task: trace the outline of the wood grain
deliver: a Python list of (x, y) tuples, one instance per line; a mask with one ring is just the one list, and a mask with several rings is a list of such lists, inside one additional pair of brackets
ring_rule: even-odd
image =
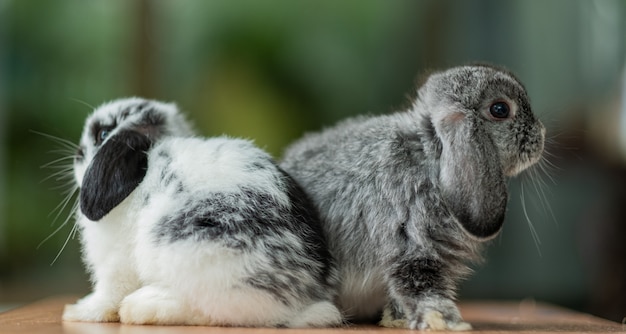
[[(370, 325), (356, 325), (337, 328), (312, 329), (226, 328), (222, 327), (146, 326), (133, 326), (116, 323), (95, 323), (61, 322), (61, 315), (64, 304), (75, 302), (76, 296), (62, 296), (43, 300), (36, 303), (0, 314), (0, 333), (68, 333), (75, 334), (82, 333), (105, 334), (135, 334), (154, 333), (158, 334), (189, 333), (264, 334), (307, 333), (324, 334), (339, 333), (343, 334), (356, 333), (390, 333), (394, 334), (415, 333), (416, 331), (397, 329), (388, 329)], [(589, 315), (545, 304), (536, 304), (531, 301), (502, 303), (498, 302), (475, 302), (461, 303), (461, 310), (466, 321), (470, 322), (474, 327), (473, 333), (577, 333), (583, 332), (592, 333), (626, 332), (626, 326)]]

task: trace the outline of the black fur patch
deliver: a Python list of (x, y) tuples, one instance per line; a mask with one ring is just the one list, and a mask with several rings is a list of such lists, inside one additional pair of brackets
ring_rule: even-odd
[(432, 258), (424, 257), (415, 258), (407, 256), (406, 258), (397, 258), (393, 263), (390, 274), (394, 281), (396, 282), (395, 287), (402, 296), (418, 296), (425, 293), (439, 295), (445, 295), (446, 291), (445, 282), (443, 275), (445, 264)]
[(86, 172), (81, 186), (80, 197), (81, 212), (92, 221), (98, 221), (118, 205), (138, 186), (145, 176), (147, 168), (147, 158), (146, 151), (151, 147), (152, 143), (148, 138), (134, 131), (125, 130), (120, 132), (108, 140), (105, 144), (97, 153)]
[(164, 186), (168, 187), (172, 182), (177, 181), (178, 181), (178, 176), (172, 171), (167, 168), (164, 168), (161, 173), (161, 181)]
[[(244, 188), (235, 193), (215, 193), (203, 199), (196, 199), (184, 206), (185, 210), (166, 217), (158, 223), (153, 232), (157, 243), (174, 243), (191, 239), (197, 242), (209, 241), (222, 244), (227, 247), (245, 252), (252, 252), (261, 247), (270, 259), (272, 271), (261, 270), (251, 273), (244, 283), (258, 289), (265, 290), (282, 303), (289, 304), (300, 295), (322, 300), (329, 293), (324, 289), (319, 289), (319, 284), (326, 282), (331, 270), (332, 259), (327, 247), (317, 212), (301, 188), (286, 174), (279, 170), (287, 184), (286, 191), (291, 202), (290, 206), (282, 205), (266, 193)], [(312, 285), (302, 284), (298, 275), (303, 272), (313, 276), (317, 283)], [(297, 238), (302, 248), (284, 241), (287, 236)]]

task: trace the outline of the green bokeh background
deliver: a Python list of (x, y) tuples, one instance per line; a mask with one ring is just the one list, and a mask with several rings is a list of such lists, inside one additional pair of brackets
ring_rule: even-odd
[[(53, 210), (64, 197), (55, 178), (45, 179), (56, 170), (40, 167), (63, 156), (58, 144), (33, 130), (76, 142), (91, 107), (118, 97), (139, 96), (177, 102), (204, 136), (224, 134), (249, 138), (279, 158), (285, 146), (305, 132), (320, 129), (352, 115), (388, 113), (405, 106), (418, 81), (427, 71), (481, 60), (507, 66), (526, 84), (536, 112), (548, 127), (551, 170), (541, 198), (533, 188), (536, 178), (522, 177), (510, 182), (511, 198), (505, 229), (487, 251), (487, 261), (461, 289), (461, 299), (534, 299), (552, 302), (620, 321), (626, 314), (625, 189), (626, 121), (624, 65), (626, 44), (626, 2), (618, 0), (414, 1), (410, 0), (194, 1), (0, 0), (0, 304), (13, 305), (56, 294), (85, 294), (90, 286), (81, 266), (78, 241), (71, 238), (55, 263), (51, 265), (70, 233), (71, 222), (38, 247), (66, 218), (67, 209), (55, 223)], [(535, 241), (522, 206), (521, 196), (540, 241)]]

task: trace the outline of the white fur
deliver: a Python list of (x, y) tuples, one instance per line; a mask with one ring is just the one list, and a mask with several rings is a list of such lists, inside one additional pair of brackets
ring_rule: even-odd
[[(63, 314), (64, 321), (119, 321), (130, 324), (252, 326), (270, 326), (283, 325), (291, 327), (331, 326), (341, 324), (342, 317), (337, 308), (328, 301), (314, 302), (301, 301), (299, 305), (286, 305), (267, 292), (243, 283), (250, 276), (252, 267), (272, 266), (263, 251), (243, 251), (227, 247), (218, 240), (195, 240), (191, 238), (174, 242), (155, 242), (156, 225), (177, 209), (184, 208), (187, 201), (213, 193), (234, 193), (242, 191), (240, 186), (261, 189), (277, 201), (289, 205), (289, 199), (283, 190), (282, 181), (268, 169), (249, 170), (250, 159), (269, 159), (268, 155), (248, 141), (223, 137), (208, 139), (192, 138), (190, 129), (172, 105), (161, 104), (169, 118), (180, 120), (171, 132), (179, 136), (160, 139), (148, 154), (148, 170), (143, 180), (127, 198), (98, 222), (91, 221), (78, 211), (77, 222), (81, 231), (84, 258), (94, 282), (94, 292), (72, 305), (67, 305)], [(81, 184), (89, 162), (95, 154), (88, 133), (80, 140), (86, 152), (84, 165), (78, 162), (75, 170), (77, 183)], [(114, 117), (125, 104), (137, 101), (123, 100), (102, 106), (87, 121)], [(173, 169), (185, 189), (184, 194), (176, 193), (176, 187), (163, 185), (162, 168)], [(167, 153), (170, 164), (158, 153)], [(283, 235), (289, 240), (291, 234), (287, 230)]]

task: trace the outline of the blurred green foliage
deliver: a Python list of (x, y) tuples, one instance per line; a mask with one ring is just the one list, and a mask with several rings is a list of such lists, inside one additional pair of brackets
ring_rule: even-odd
[[(22, 302), (50, 294), (87, 292), (88, 283), (80, 263), (78, 241), (71, 238), (55, 264), (50, 265), (70, 234), (71, 221), (38, 248), (38, 244), (58, 228), (68, 213), (66, 209), (55, 222), (53, 209), (63, 198), (55, 178), (44, 180), (56, 171), (39, 167), (63, 156), (54, 141), (31, 131), (38, 131), (76, 142), (86, 116), (96, 105), (115, 98), (135, 95), (177, 102), (204, 136), (224, 134), (250, 138), (279, 158), (284, 146), (305, 132), (316, 130), (352, 115), (390, 112), (406, 105), (420, 78), (429, 70), (476, 61), (494, 62), (511, 68), (526, 83), (536, 112), (554, 134), (586, 132), (587, 110), (616, 93), (625, 58), (626, 4), (622, 1), (551, 0), (481, 1), (400, 0), (296, 1), (281, 0), (193, 1), (138, 0), (84, 1), (76, 0), (40, 1), (0, 0), (0, 302)], [(539, 298), (579, 308), (588, 307), (593, 296), (581, 246), (578, 225), (589, 192), (610, 193), (600, 174), (586, 174), (589, 182), (578, 184), (576, 174), (554, 171), (557, 182), (548, 193), (558, 226), (540, 198), (526, 192), (530, 202), (526, 212), (519, 204), (522, 182), (511, 182), (511, 205), (505, 230), (489, 249), (487, 263), (463, 288), (462, 298)], [(525, 217), (527, 212), (543, 242), (536, 246)], [(561, 170), (571, 170), (571, 160), (563, 159)]]

